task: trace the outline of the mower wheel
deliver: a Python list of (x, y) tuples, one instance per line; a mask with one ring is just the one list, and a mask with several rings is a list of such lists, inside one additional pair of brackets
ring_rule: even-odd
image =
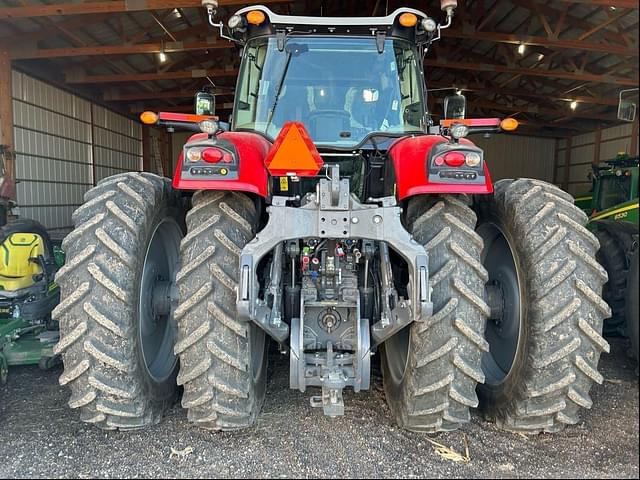
[(180, 372), (176, 381), (184, 387), (182, 406), (188, 410), (188, 419), (202, 428), (216, 430), (232, 430), (249, 427), (254, 423), (264, 401), (266, 386), (267, 354), (267, 336), (254, 322), (246, 323), (238, 318), (236, 307), (241, 249), (255, 236), (258, 216), (253, 200), (243, 193), (216, 191), (199, 191), (192, 197), (192, 208), (187, 214), (187, 234), (181, 243), (181, 267), (177, 275), (180, 301), (174, 315), (178, 325), (178, 341), (174, 349), (180, 360)]
[(600, 353), (609, 351), (609, 345), (601, 335), (603, 318), (610, 316), (610, 308), (601, 297), (602, 286), (607, 280), (607, 273), (594, 258), (599, 246), (597, 239), (583, 226), (588, 222), (585, 213), (574, 206), (572, 197), (555, 186), (537, 180), (521, 179), (497, 181), (494, 196), (476, 197), (479, 220), (477, 230), (484, 240), (482, 261), (488, 272), (487, 299), (492, 311), (484, 334), (491, 348), (484, 356), (482, 363), (487, 382), (478, 389), (482, 409), (504, 429), (525, 433), (554, 432), (579, 421), (579, 407), (590, 408), (593, 402), (588, 394), (593, 382), (602, 383), (603, 378), (597, 369)]
[(481, 365), (482, 354), (489, 349), (483, 335), (489, 309), (483, 298), (487, 274), (480, 262), (482, 239), (475, 231), (476, 215), (468, 205), (469, 199), (464, 196), (420, 196), (412, 198), (407, 206), (405, 224), (415, 239), (424, 246), (429, 255), (429, 271), (434, 313), (419, 323), (413, 323), (384, 342), (382, 359), (384, 386), (388, 403), (399, 425), (411, 431), (433, 432), (454, 430), (471, 419), (469, 409), (477, 406), (476, 384), (484, 381)]
[(46, 371), (54, 368), (62, 363), (61, 355), (55, 355), (53, 356), (45, 356), (40, 358), (38, 365), (40, 369)]
[(165, 408), (176, 400), (178, 360), (174, 354), (175, 332), (171, 309), (171, 286), (179, 263), (179, 244), (184, 235), (184, 209), (180, 206), (181, 198), (173, 191), (169, 180), (147, 173), (125, 173), (105, 179), (85, 194), (85, 203), (72, 214), (75, 228), (63, 241), (68, 261), (57, 273), (56, 280), (61, 289), (61, 302), (53, 312), (53, 318), (59, 321), (61, 338), (53, 353), (63, 355), (64, 371), (58, 382), (71, 388), (70, 406), (81, 410), (80, 419), (104, 429), (135, 429), (159, 422)]

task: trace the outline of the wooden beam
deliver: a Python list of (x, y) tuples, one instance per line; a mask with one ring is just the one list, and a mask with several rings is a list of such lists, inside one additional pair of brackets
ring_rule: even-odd
[[(12, 152), (14, 147), (13, 114), (12, 105), (12, 80), (11, 61), (7, 51), (0, 51), (0, 143), (6, 147)], [(14, 184), (15, 178), (15, 166), (12, 154), (6, 156), (5, 171), (5, 175), (9, 184)]]
[(217, 40), (205, 40), (207, 41), (175, 42), (158, 42), (138, 44), (111, 45), (61, 48), (44, 48), (42, 49), (25, 47), (19, 47), (11, 51), (11, 59), (16, 60), (87, 56), (119, 55), (142, 54), (154, 54), (162, 52), (169, 53), (199, 50), (224, 49), (230, 49), (233, 45), (229, 42)]
[[(194, 104), (173, 106), (169, 105), (148, 107), (150, 106), (143, 104), (135, 104), (130, 107), (130, 112), (134, 114), (138, 114), (145, 111), (153, 111), (157, 112), (161, 111), (181, 113), (193, 113), (194, 109)], [(230, 102), (216, 105), (216, 111), (219, 112), (223, 111), (230, 112), (233, 108), (234, 104)]]
[(553, 170), (552, 183), (557, 184), (557, 174), (558, 166), (559, 152), (560, 138), (556, 138), (555, 144), (554, 147), (554, 163)]
[(11, 61), (7, 51), (0, 51), (0, 144), (12, 147), (14, 142), (13, 139), (13, 125), (12, 102), (12, 84)]
[(636, 156), (638, 153), (638, 146), (639, 124), (639, 118), (637, 115), (632, 127), (632, 131), (630, 139), (630, 150), (629, 154), (632, 156)]
[(566, 149), (565, 154), (564, 173), (563, 184), (562, 188), (566, 191), (568, 191), (570, 177), (571, 165), (572, 141), (572, 137), (566, 138)]
[(556, 78), (577, 81), (631, 86), (633, 87), (638, 85), (638, 80), (629, 78), (619, 77), (612, 75), (600, 75), (587, 73), (569, 72), (556, 69), (549, 69), (551, 70), (518, 67), (511, 67), (502, 65), (458, 62), (451, 62), (441, 59), (426, 59), (423, 65), (438, 68), (462, 70), (497, 73), (507, 73), (515, 75), (535, 76), (549, 78)]
[[(509, 0), (513, 4), (528, 9), (531, 11), (540, 11), (549, 18), (561, 18), (565, 11), (566, 7), (561, 10), (548, 6), (554, 4), (552, 3), (544, 4), (536, 2), (535, 8), (532, 7), (532, 0)], [(566, 15), (565, 22), (567, 29), (571, 26), (586, 31), (591, 30), (595, 25), (581, 18), (570, 15)], [(623, 45), (626, 45), (621, 35), (605, 29), (602, 36), (611, 42), (616, 42)], [(560, 30), (557, 34), (561, 34)]]
[[(21, 37), (21, 41), (25, 41), (33, 45), (37, 42), (45, 39), (49, 40), (60, 35), (60, 28), (71, 30), (88, 27), (94, 24), (104, 21), (104, 15), (86, 15), (84, 16), (71, 18), (61, 21), (55, 22), (55, 25), (50, 26), (34, 31), (30, 31), (28, 34)], [(8, 49), (10, 48), (16, 37), (13, 33), (2, 37), (0, 37), (0, 43), (6, 43)]]
[(537, 46), (551, 49), (588, 51), (626, 56), (639, 56), (638, 49), (624, 46), (599, 42), (588, 42), (580, 40), (565, 40), (553, 39), (546, 37), (494, 32), (485, 32), (473, 30), (473, 26), (460, 30), (456, 29), (446, 30), (442, 36), (463, 39), (470, 39), (478, 41), (486, 41), (507, 44), (517, 45), (524, 44), (530, 46)]
[(615, 121), (616, 117), (614, 112), (606, 113), (585, 113), (578, 111), (553, 109), (547, 108), (542, 108), (531, 104), (527, 105), (502, 104), (495, 102), (471, 99), (469, 103), (480, 108), (488, 108), (500, 111), (513, 112), (520, 112), (538, 115), (542, 115), (588, 119), (596, 121)]
[(593, 165), (598, 166), (600, 163), (601, 144), (602, 136), (602, 129), (600, 125), (595, 132), (594, 149), (594, 154), (592, 162)]
[(558, 1), (567, 3), (578, 4), (576, 3), (598, 6), (610, 6), (618, 8), (638, 9), (639, 7), (638, 0), (558, 0)]
[[(201, 0), (146, 0), (142, 1), (122, 0), (105, 1), (31, 5), (12, 7), (0, 7), (0, 19), (9, 19), (29, 17), (45, 17), (75, 15), (124, 13), (129, 12), (195, 7), (201, 8)], [(246, 5), (251, 2), (245, 0), (219, 0), (219, 7)], [(259, 3), (268, 4), (287, 3), (291, 0), (263, 0)]]
[(428, 82), (428, 88), (458, 88), (464, 91), (471, 91), (475, 93), (485, 93), (502, 95), (506, 95), (514, 97), (531, 98), (544, 100), (570, 102), (575, 101), (579, 103), (612, 106), (617, 106), (619, 102), (618, 97), (597, 97), (581, 96), (559, 95), (556, 93), (537, 93), (522, 89), (507, 89), (477, 84), (466, 83), (463, 81), (456, 81), (452, 83), (441, 82)]
[[(125, 93), (116, 91), (106, 91), (102, 98), (106, 101), (125, 101), (127, 102), (145, 100), (164, 100), (171, 99), (192, 98), (196, 94), (195, 90), (174, 90), (176, 91), (148, 92)], [(214, 94), (217, 96), (234, 96), (234, 92), (232, 90), (227, 92), (223, 91), (218, 91)]]
[(182, 71), (173, 71), (158, 73), (132, 74), (89, 75), (84, 74), (70, 73), (65, 76), (67, 84), (88, 84), (107, 83), (130, 82), (140, 82), (162, 80), (189, 79), (193, 78), (220, 77), (234, 77), (238, 75), (239, 71), (236, 67), (229, 69), (201, 69)]
[(150, 126), (143, 123), (142, 128), (142, 139), (143, 161), (143, 171), (148, 172), (152, 172), (151, 157), (151, 151)]

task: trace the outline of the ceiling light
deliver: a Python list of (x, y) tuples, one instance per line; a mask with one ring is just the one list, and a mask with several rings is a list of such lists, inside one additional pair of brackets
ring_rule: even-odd
[(524, 55), (526, 47), (524, 44), (520, 44), (517, 51), (520, 55)]
[(615, 11), (616, 9), (616, 7), (615, 6), (611, 6), (608, 8), (612, 11)]
[(541, 53), (540, 53), (537, 58), (538, 58), (538, 61), (542, 61), (544, 59), (545, 55)]
[(182, 16), (182, 15), (178, 9), (176, 8), (174, 8), (173, 12), (177, 18), (181, 18)]
[(161, 51), (158, 55), (159, 60), (161, 63), (165, 63), (167, 60), (167, 56), (164, 51)]
[(576, 110), (577, 106), (578, 106), (578, 102), (576, 101), (572, 101), (570, 105), (570, 107), (572, 110)]

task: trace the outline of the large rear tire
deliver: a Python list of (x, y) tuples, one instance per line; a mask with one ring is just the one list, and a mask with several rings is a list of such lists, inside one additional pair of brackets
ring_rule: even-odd
[(480, 262), (482, 239), (475, 233), (476, 215), (469, 207), (467, 197), (444, 196), (440, 197), (422, 196), (411, 199), (407, 207), (406, 226), (416, 240), (424, 246), (429, 255), (430, 284), (433, 288), (432, 297), (435, 313), (420, 323), (414, 323), (385, 342), (382, 357), (385, 393), (390, 407), (399, 425), (407, 430), (430, 432), (454, 430), (470, 420), (469, 409), (477, 406), (476, 384), (485, 380), (480, 367), (482, 353), (488, 350), (488, 345), (483, 336), (488, 307), (483, 298), (487, 274)]
[(601, 351), (609, 351), (609, 346), (601, 335), (603, 318), (609, 316), (610, 309), (600, 296), (607, 274), (594, 258), (599, 242), (584, 226), (587, 222), (586, 214), (572, 204), (572, 197), (555, 186), (537, 180), (521, 179), (497, 181), (494, 196), (478, 197), (479, 222), (477, 231), (484, 239), (483, 263), (489, 272), (487, 292), (492, 311), (485, 333), (491, 349), (482, 359), (486, 382), (478, 388), (482, 409), (503, 428), (524, 433), (552, 432), (579, 421), (577, 413), (580, 407), (591, 408), (589, 391), (593, 382), (601, 383), (603, 379), (597, 368)]
[(185, 386), (181, 405), (188, 410), (188, 419), (201, 427), (216, 430), (232, 430), (249, 427), (254, 423), (263, 403), (266, 388), (267, 352), (267, 338), (264, 332), (252, 322), (246, 323), (239, 320), (236, 307), (241, 249), (254, 238), (258, 215), (253, 201), (243, 193), (216, 191), (199, 191), (192, 198), (193, 207), (187, 214), (187, 234), (181, 244), (181, 268), (176, 278), (181, 300), (175, 313), (179, 338), (174, 350), (180, 358), (179, 384)]
[(179, 199), (171, 189), (170, 181), (148, 173), (125, 173), (105, 179), (85, 195), (85, 204), (75, 211), (73, 218), (76, 228), (63, 240), (68, 262), (57, 272), (56, 279), (61, 289), (61, 301), (52, 314), (60, 323), (61, 338), (53, 353), (62, 354), (65, 369), (59, 380), (62, 385), (68, 385), (72, 392), (68, 405), (81, 410), (81, 419), (104, 429), (127, 429), (140, 428), (159, 421), (165, 408), (174, 401), (176, 392), (177, 358), (173, 353), (175, 336), (168, 298), (168, 290), (178, 266), (180, 240), (184, 234), (184, 221)]
[(639, 324), (640, 320), (639, 309), (639, 255), (640, 249), (636, 243), (635, 249), (631, 257), (630, 267), (627, 282), (626, 300), (625, 304), (626, 310), (626, 314), (627, 330), (635, 357), (636, 362), (638, 362), (639, 356)]
[(604, 333), (607, 335), (620, 335), (625, 333), (625, 296), (627, 289), (627, 284), (628, 268), (624, 242), (620, 242), (620, 239), (606, 228), (606, 224), (597, 227), (594, 232), (600, 243), (600, 248), (597, 253), (596, 257), (599, 263), (604, 267), (608, 274), (608, 280), (603, 289), (603, 297), (610, 307), (612, 311), (611, 317), (605, 320), (604, 327)]

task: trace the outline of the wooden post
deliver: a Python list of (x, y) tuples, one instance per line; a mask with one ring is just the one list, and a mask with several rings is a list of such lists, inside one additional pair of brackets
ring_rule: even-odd
[(559, 151), (560, 143), (560, 138), (556, 138), (555, 141), (554, 157), (553, 168), (552, 183), (557, 184), (558, 182), (557, 176), (558, 170)]
[[(0, 51), (0, 143), (8, 148), (11, 153), (14, 149), (13, 115), (12, 102), (12, 81), (11, 60), (7, 51)], [(15, 165), (12, 155), (8, 155), (5, 164), (5, 175), (8, 181), (15, 183)]]
[(142, 126), (142, 139), (143, 161), (143, 171), (148, 172), (152, 172), (151, 157), (150, 127), (146, 124)]
[(630, 148), (629, 155), (634, 156), (638, 154), (638, 146), (639, 124), (639, 119), (637, 115), (633, 124), (631, 136), (630, 141)]
[(167, 135), (167, 149), (166, 164), (166, 168), (164, 174), (165, 177), (169, 178), (173, 178), (173, 136), (170, 132)]
[(97, 177), (96, 158), (96, 144), (94, 116), (94, 106), (95, 106), (92, 102), (90, 105), (90, 127), (91, 135), (90, 133), (91, 149), (91, 170), (93, 185), (97, 186), (98, 181)]
[(563, 189), (568, 192), (570, 177), (571, 158), (572, 142), (572, 137), (567, 137), (566, 142), (565, 158), (564, 169), (565, 169), (564, 174)]
[(602, 134), (602, 128), (600, 124), (595, 132), (594, 149), (594, 155), (591, 163), (595, 166), (598, 166), (600, 163), (601, 144)]

